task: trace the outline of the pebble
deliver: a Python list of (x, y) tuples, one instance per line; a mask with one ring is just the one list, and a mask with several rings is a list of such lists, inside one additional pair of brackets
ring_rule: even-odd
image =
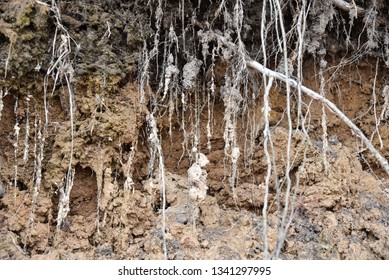
[(188, 216), (184, 213), (178, 213), (176, 217), (178, 223), (185, 224), (189, 223), (188, 222)]
[(105, 256), (112, 255), (113, 253), (113, 247), (110, 245), (105, 244), (105, 245), (100, 246), (96, 248), (96, 254), (98, 255)]

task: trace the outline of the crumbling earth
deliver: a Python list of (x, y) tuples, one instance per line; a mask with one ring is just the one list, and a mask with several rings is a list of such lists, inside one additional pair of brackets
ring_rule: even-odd
[[(247, 107), (246, 113), (235, 112), (236, 118), (226, 119), (222, 93), (228, 69), (223, 59), (216, 60), (215, 72), (216, 95), (211, 97), (213, 106), (210, 115), (206, 103), (207, 90), (192, 88), (197, 78), (206, 80), (210, 72), (201, 73), (200, 60), (196, 68), (200, 75), (186, 75), (188, 110), (184, 111), (181, 96), (168, 100), (154, 98), (163, 96), (163, 91), (158, 91), (158, 80), (151, 80), (147, 87), (142, 89), (143, 45), (152, 44), (156, 29), (148, 14), (156, 14), (156, 0), (148, 8), (145, 1), (78, 1), (56, 1), (61, 12), (61, 23), (71, 36), (69, 61), (71, 77), (71, 91), (65, 75), (59, 74), (57, 82), (45, 75), (52, 65), (53, 38), (58, 26), (50, 1), (7, 0), (0, 3), (0, 77), (0, 158), (0, 259), (164, 259), (164, 244), (168, 259), (260, 259), (264, 258), (263, 227), (263, 212), (267, 164), (263, 146), (263, 101), (259, 94)], [(294, 126), (291, 144), (293, 213), (279, 258), (286, 259), (389, 259), (389, 179), (358, 139), (341, 120), (326, 110), (328, 146), (323, 154), (322, 125), (323, 105), (304, 97), (305, 113), (309, 113), (309, 137)], [(389, 158), (388, 100), (389, 92), (387, 64), (372, 55), (362, 56), (351, 64), (336, 68), (345, 57), (353, 57), (346, 49), (336, 47), (337, 40), (329, 39), (324, 45), (317, 34), (312, 33), (304, 64), (304, 85), (317, 91), (321, 85), (314, 74), (317, 69), (317, 58), (313, 53), (324, 47), (329, 70), (323, 74), (327, 81), (327, 97), (361, 128), (385, 157)], [(272, 189), (268, 192), (267, 227), (268, 250), (274, 254), (279, 240), (280, 208), (284, 207), (285, 191), (284, 171), (288, 132), (285, 113), (286, 101), (280, 83), (272, 91), (270, 97), (270, 125), (274, 148), (271, 153), (278, 173), (271, 180)], [(225, 123), (236, 124), (236, 138), (229, 143), (238, 146), (236, 166), (231, 164), (232, 155), (226, 156)], [(250, 9), (245, 27), (248, 48), (255, 48), (253, 29), (258, 28), (257, 14)], [(61, 196), (70, 177), (72, 184), (69, 200), (69, 211), (64, 219), (58, 219)], [(147, 117), (151, 114), (155, 115), (161, 152), (152, 148)], [(201, 7), (199, 21), (205, 21), (218, 7)], [(173, 13), (166, 12), (160, 28), (169, 30)], [(191, 7), (197, 6), (197, 1), (185, 1), (188, 21)], [(208, 164), (196, 164), (199, 153)], [(162, 177), (159, 166), (162, 156), (165, 170)], [(275, 186), (278, 179), (281, 193), (278, 197)], [(190, 171), (195, 169), (200, 172), (195, 179)], [(251, 72), (251, 77), (260, 81), (261, 77)], [(166, 206), (164, 210), (162, 197), (166, 195)], [(175, 6), (168, 1), (167, 11)], [(384, 4), (381, 12), (389, 10)], [(165, 238), (161, 232), (165, 224)], [(189, 43), (196, 41), (187, 37)]]

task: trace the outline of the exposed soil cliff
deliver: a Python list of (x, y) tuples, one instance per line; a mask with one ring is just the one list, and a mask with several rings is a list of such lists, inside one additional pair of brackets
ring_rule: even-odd
[[(266, 85), (261, 74), (242, 66), (243, 54), (267, 63), (267, 67), (284, 72), (279, 27), (270, 19), (270, 10), (257, 1), (249, 1), (240, 7), (240, 1), (226, 1), (225, 5), (203, 1), (168, 1), (52, 1), (7, 0), (0, 3), (0, 259), (163, 259), (260, 259), (266, 257), (289, 259), (389, 259), (389, 179), (374, 157), (345, 123), (321, 103), (290, 89), (283, 82), (275, 82), (269, 93), (269, 135), (265, 137), (267, 120), (264, 114)], [(312, 1), (311, 6), (303, 8), (291, 1), (281, 1), (285, 24), (292, 79), (301, 79), (304, 85), (322, 94), (337, 105), (365, 134), (384, 157), (389, 159), (389, 54), (388, 5), (380, 0), (366, 7), (363, 1), (354, 1), (365, 10), (353, 19), (352, 12), (321, 1)], [(306, 9), (304, 43), (299, 56), (296, 28), (300, 9)], [(261, 20), (265, 14), (268, 21), (266, 39), (261, 38)], [(261, 48), (262, 42), (267, 44), (267, 56)], [(223, 37), (235, 47), (222, 42)]]

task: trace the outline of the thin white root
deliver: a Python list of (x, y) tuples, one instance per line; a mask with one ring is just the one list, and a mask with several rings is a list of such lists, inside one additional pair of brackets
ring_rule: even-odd
[(166, 196), (165, 177), (165, 173), (163, 155), (160, 140), (158, 136), (158, 131), (156, 122), (153, 114), (149, 114), (146, 118), (150, 131), (149, 139), (152, 149), (156, 150), (159, 156), (159, 169), (160, 181), (162, 193), (162, 222), (163, 252), (164, 258), (166, 261), (168, 257), (167, 252), (166, 226)]

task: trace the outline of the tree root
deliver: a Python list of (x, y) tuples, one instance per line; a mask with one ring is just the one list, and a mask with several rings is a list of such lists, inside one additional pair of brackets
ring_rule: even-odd
[(357, 15), (359, 16), (363, 16), (365, 13), (365, 9), (356, 5), (357, 4), (351, 4), (343, 0), (332, 0), (333, 5), (337, 7), (339, 9), (345, 12), (349, 12), (348, 13), (354, 9), (356, 9)]
[[(365, 15), (366, 11), (365, 9), (361, 7), (356, 5), (355, 3), (351, 4), (347, 2), (344, 0), (331, 0), (334, 6), (343, 11), (349, 13), (353, 11), (354, 10), (356, 10), (356, 15), (359, 17), (361, 17)], [(377, 23), (380, 25), (384, 26), (388, 24), (388, 20), (386, 18), (380, 17), (378, 18), (377, 19)]]
[(284, 75), (267, 68), (261, 64), (255, 61), (251, 60), (247, 60), (246, 63), (247, 66), (258, 71), (264, 75), (277, 79), (284, 82), (288, 82), (292, 87), (296, 88), (300, 87), (301, 91), (309, 96), (314, 99), (322, 102), (329, 108), (344, 122), (349, 126), (356, 135), (360, 137), (363, 142), (370, 151), (378, 161), (381, 166), (389, 176), (389, 164), (387, 160), (381, 155), (371, 142), (364, 134), (344, 113), (333, 103), (327, 99), (316, 92), (302, 85), (298, 82), (290, 78), (288, 78)]
[[(329, 108), (344, 122), (349, 126), (356, 135), (360, 137), (363, 142), (370, 151), (378, 161), (381, 166), (385, 172), (389, 175), (389, 164), (387, 160), (381, 155), (371, 142), (357, 126), (334, 104), (323, 96), (316, 92), (304, 86), (299, 82), (287, 77), (283, 74), (272, 70), (246, 56), (246, 66), (256, 70), (265, 75), (276, 79), (286, 83), (295, 88), (300, 88), (302, 92), (314, 99), (322, 102)], [(209, 30), (207, 31), (202, 31), (198, 33), (202, 40), (209, 41), (216, 40), (232, 50), (234, 52), (238, 52), (238, 47), (232, 42), (223, 36), (215, 32)], [(201, 28), (204, 28), (204, 25), (200, 22), (195, 21), (195, 25)]]

